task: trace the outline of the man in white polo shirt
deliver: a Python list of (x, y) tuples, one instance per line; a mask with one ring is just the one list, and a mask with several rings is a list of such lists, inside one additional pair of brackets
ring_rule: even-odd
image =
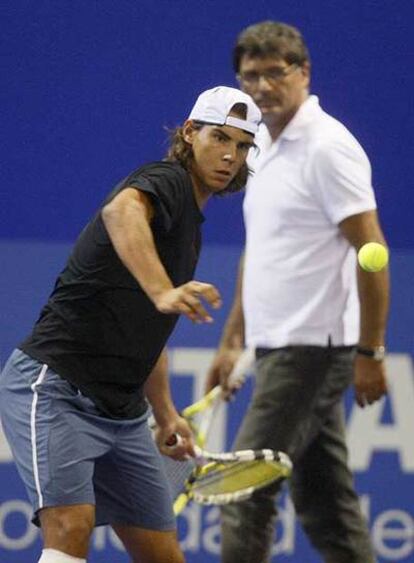
[[(249, 163), (254, 173), (248, 185), (244, 205), (246, 244), (236, 295), (208, 381), (209, 388), (220, 381), (223, 385), (244, 344), (256, 348), (257, 376), (253, 398), (236, 440), (236, 449), (268, 447), (286, 451), (295, 463), (290, 490), (297, 514), (310, 540), (327, 563), (372, 563), (375, 559), (347, 463), (342, 396), (353, 381), (357, 403), (362, 407), (379, 399), (387, 392), (383, 360), (388, 298), (388, 272), (366, 273), (356, 267), (355, 250), (370, 240), (385, 243), (376, 212), (369, 160), (359, 143), (343, 125), (322, 110), (317, 97), (309, 95), (310, 65), (308, 52), (298, 29), (276, 22), (264, 22), (247, 28), (239, 35), (234, 52), (234, 65), (242, 89), (253, 97), (263, 114), (263, 124), (256, 140), (259, 149)], [(262, 563), (269, 560), (276, 511), (274, 501), (279, 489), (277, 484), (257, 493), (251, 500), (224, 508), (222, 515), (222, 562), (227, 563)]]

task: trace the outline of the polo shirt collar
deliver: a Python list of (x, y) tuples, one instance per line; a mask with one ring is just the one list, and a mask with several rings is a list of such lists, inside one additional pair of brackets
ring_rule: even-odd
[(303, 130), (323, 111), (320, 106), (318, 96), (312, 95), (305, 100), (291, 120), (276, 140), (272, 141), (270, 134), (266, 126), (262, 123), (256, 136), (256, 143), (260, 148), (260, 152), (256, 155), (249, 156), (248, 162), (252, 169), (257, 171), (265, 166), (270, 162), (277, 153), (283, 140), (291, 141), (296, 140), (301, 138), (303, 134)]
[(304, 101), (294, 116), (279, 136), (279, 139), (296, 140), (302, 136), (304, 128), (308, 126), (322, 111), (320, 106), (318, 97), (314, 95), (311, 95)]

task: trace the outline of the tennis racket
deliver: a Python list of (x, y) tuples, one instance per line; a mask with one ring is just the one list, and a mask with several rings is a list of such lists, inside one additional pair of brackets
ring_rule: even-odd
[(196, 457), (183, 461), (176, 461), (164, 455), (165, 466), (171, 493), (174, 499), (174, 511), (177, 516), (185, 507), (190, 500), (205, 505), (222, 505), (247, 499), (256, 491), (276, 481), (285, 479), (291, 474), (292, 464), (288, 456), (284, 453), (268, 449), (256, 450), (244, 450), (221, 453), (212, 453), (195, 446)]
[[(202, 398), (182, 410), (181, 415), (189, 422), (194, 434), (196, 457), (183, 461), (177, 461), (167, 456), (163, 456), (167, 476), (174, 504), (174, 511), (177, 516), (185, 507), (190, 500), (207, 505), (222, 505), (247, 499), (257, 490), (277, 480), (284, 479), (290, 475), (292, 466), (290, 459), (284, 453), (267, 449), (261, 450), (248, 450), (219, 453), (212, 453), (204, 449), (217, 408), (223, 402), (223, 390), (219, 384)], [(228, 382), (230, 388), (234, 385), (241, 386), (254, 362), (255, 357), (254, 350), (246, 349), (240, 356), (229, 376)], [(169, 443), (172, 448), (180, 442), (180, 436), (174, 435)]]

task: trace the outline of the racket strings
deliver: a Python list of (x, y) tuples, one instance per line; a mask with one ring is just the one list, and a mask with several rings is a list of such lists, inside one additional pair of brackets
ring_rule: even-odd
[(226, 464), (212, 464), (208, 471), (198, 475), (193, 487), (199, 493), (210, 495), (230, 493), (253, 487), (255, 489), (261, 488), (269, 484), (278, 479), (285, 477), (285, 473), (278, 463), (259, 460), (248, 462), (243, 461)]

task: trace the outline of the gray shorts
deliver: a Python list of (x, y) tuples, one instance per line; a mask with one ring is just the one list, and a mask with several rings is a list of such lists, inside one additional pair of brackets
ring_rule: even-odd
[(152, 438), (147, 422), (148, 414), (132, 420), (115, 420), (104, 417), (96, 408), (91, 400), (79, 393), (77, 389), (54, 372), (45, 364), (41, 364), (19, 350), (15, 350), (9, 359), (0, 376), (0, 412), (4, 431), (12, 451), (20, 475), (24, 482), (34, 510), (34, 523), (38, 525), (38, 511), (45, 507), (81, 504), (93, 504), (96, 508), (96, 525), (113, 524), (135, 525), (141, 528), (159, 530), (175, 530), (175, 519), (161, 458)]

